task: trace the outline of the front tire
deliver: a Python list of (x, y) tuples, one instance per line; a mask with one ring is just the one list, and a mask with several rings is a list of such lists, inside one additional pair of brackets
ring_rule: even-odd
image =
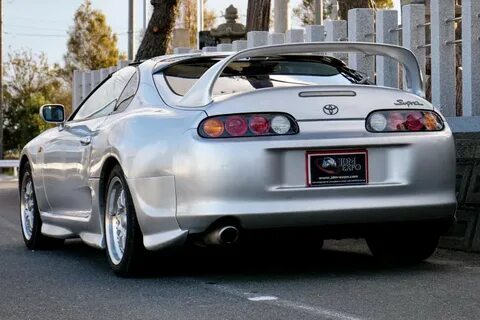
[(45, 236), (41, 232), (42, 223), (38, 207), (30, 164), (28, 162), (22, 167), (22, 172), (20, 188), (20, 217), (22, 230), (22, 234), (26, 247), (31, 250), (36, 250), (49, 249), (61, 246), (64, 242), (64, 239), (58, 239)]
[(366, 238), (367, 244), (374, 257), (387, 264), (403, 265), (416, 264), (428, 259), (435, 251), (438, 245), (439, 239), (439, 235), (434, 233), (430, 233), (427, 231), (413, 231), (406, 230), (403, 232), (383, 232)]
[(113, 169), (110, 174), (108, 180), (105, 197), (104, 213), (105, 223), (105, 233), (107, 259), (113, 271), (118, 275), (124, 277), (128, 277), (133, 275), (138, 272), (145, 252), (142, 234), (136, 216), (136, 214), (129, 189), (121, 167), (117, 165)]

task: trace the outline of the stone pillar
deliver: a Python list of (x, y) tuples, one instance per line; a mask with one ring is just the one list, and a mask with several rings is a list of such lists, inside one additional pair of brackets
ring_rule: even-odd
[(432, 104), (440, 108), (445, 116), (456, 116), (456, 74), (455, 51), (455, 33), (453, 21), (449, 20), (455, 17), (455, 1), (431, 1), (430, 7), (431, 11), (431, 74)]
[[(343, 41), (347, 41), (347, 21), (343, 20), (329, 20), (325, 22), (326, 37), (326, 41), (330, 42)], [(348, 62), (348, 55), (341, 53), (332, 53), (331, 55), (345, 62)]]
[(235, 51), (239, 51), (247, 49), (248, 45), (248, 41), (246, 40), (234, 40), (232, 44), (232, 50)]
[(248, 48), (250, 48), (267, 45), (268, 36), (269, 32), (267, 31), (251, 31), (247, 33), (247, 42)]
[[(397, 45), (399, 44), (399, 34), (397, 30), (398, 26), (398, 12), (395, 10), (379, 10), (376, 14), (376, 42), (381, 43)], [(376, 81), (377, 85), (398, 88), (398, 63), (394, 60), (390, 58), (381, 56), (376, 56)]]
[(217, 51), (222, 52), (228, 52), (233, 51), (233, 45), (229, 43), (222, 43), (217, 45)]
[(184, 47), (190, 47), (189, 30), (182, 28), (177, 28), (173, 30), (172, 42), (172, 46), (175, 48)]
[(292, 30), (288, 30), (286, 34), (286, 43), (299, 43), (304, 42), (304, 33), (303, 29), (290, 29)]
[(305, 27), (306, 36), (305, 37), (305, 42), (320, 42), (325, 41), (325, 30), (323, 25), (309, 25)]
[[(423, 27), (425, 23), (425, 5), (421, 4), (410, 4), (402, 7), (402, 30), (403, 46), (411, 50), (415, 55), (419, 63), (419, 65), (423, 75), (425, 76), (426, 66), (425, 41), (425, 28)], [(405, 83), (405, 76), (404, 81)]]
[(480, 31), (480, 1), (476, 0), (462, 0), (462, 15), (463, 19), (462, 24), (462, 36), (463, 40), (462, 45), (462, 57), (463, 69), (462, 73), (463, 77), (463, 116), (480, 116)]
[[(374, 38), (374, 10), (370, 9), (352, 9), (348, 11), (348, 40), (352, 42), (373, 42)], [(371, 81), (375, 81), (374, 76), (374, 57), (358, 53), (349, 53), (349, 66), (354, 69), (364, 73), (369, 77)]]
[(268, 36), (268, 42), (267, 40), (268, 45), (275, 45), (284, 44), (285, 42), (285, 34), (281, 33), (270, 33)]
[(289, 9), (288, 11), (289, 1), (287, 0), (275, 0), (274, 3), (274, 32), (277, 33), (286, 33), (286, 32), (289, 27)]

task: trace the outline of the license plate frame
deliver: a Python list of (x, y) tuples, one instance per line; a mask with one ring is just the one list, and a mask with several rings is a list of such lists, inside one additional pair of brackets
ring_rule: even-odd
[(307, 187), (321, 187), (353, 185), (363, 185), (368, 184), (369, 180), (368, 167), (368, 149), (345, 149), (343, 150), (328, 150), (306, 151), (305, 155), (306, 167), (306, 177)]

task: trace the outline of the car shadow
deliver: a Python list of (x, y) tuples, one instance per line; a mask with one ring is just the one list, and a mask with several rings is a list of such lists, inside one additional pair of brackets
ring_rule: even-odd
[[(368, 253), (364, 247), (358, 248), (358, 242), (353, 244), (354, 248), (350, 251), (348, 242), (339, 246), (338, 244), (328, 245), (325, 249), (313, 248), (302, 249), (262, 247), (224, 248), (203, 248), (189, 247), (184, 249), (158, 253), (150, 253), (144, 258), (142, 267), (135, 278), (142, 279), (189, 277), (206, 277), (215, 279), (260, 277), (271, 278), (313, 278), (339, 276), (339, 277), (399, 274), (412, 276), (449, 267), (427, 261), (413, 266), (403, 265), (385, 265), (378, 261)], [(101, 273), (111, 273), (103, 251), (91, 248), (76, 240), (66, 242), (64, 250), (58, 250), (57, 254), (89, 265), (89, 267)]]

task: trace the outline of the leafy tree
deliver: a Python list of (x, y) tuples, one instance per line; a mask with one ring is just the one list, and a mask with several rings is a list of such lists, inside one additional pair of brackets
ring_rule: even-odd
[(135, 60), (138, 61), (151, 58), (157, 56), (164, 55), (167, 49), (175, 23), (179, 0), (150, 0), (154, 8), (152, 16), (137, 53)]
[[(301, 4), (293, 8), (293, 13), (296, 18), (300, 20), (303, 25), (310, 25), (315, 23), (315, 11), (314, 0), (303, 0)], [(324, 18), (328, 16), (332, 9), (332, 4), (331, 0), (325, 0), (324, 3)]]
[[(368, 8), (368, 7), (376, 9), (387, 8), (393, 7), (393, 0), (338, 0), (339, 8), (339, 15), (340, 19), (347, 19), (348, 10), (355, 8)], [(292, 10), (296, 18), (300, 20), (304, 25), (314, 24), (315, 18), (314, 4), (314, 0), (302, 0), (304, 1)], [(324, 5), (324, 17), (328, 17), (332, 10), (333, 2), (330, 0), (325, 0)]]
[(125, 59), (125, 54), (120, 54), (117, 45), (117, 37), (112, 30), (107, 24), (105, 15), (101, 11), (93, 9), (90, 0), (86, 0), (76, 11), (74, 17), (74, 24), (70, 29), (68, 33), (69, 37), (67, 44), (68, 51), (65, 57), (66, 68), (70, 71), (76, 69), (86, 69), (93, 70), (113, 66), (117, 64), (119, 59)]
[(246, 28), (247, 32), (250, 31), (268, 31), (270, 24), (270, 14), (271, 0), (248, 0), (247, 13), (247, 21)]
[(5, 83), (4, 96), (4, 141), (5, 150), (10, 153), (19, 151), (27, 142), (47, 128), (49, 126), (39, 118), (39, 107), (44, 104), (49, 103), (59, 103), (64, 104), (67, 108), (67, 113), (70, 108), (70, 86), (59, 75), (60, 69), (56, 66), (50, 66), (45, 55), (34, 56), (31, 52), (15, 52), (9, 55), (9, 59), (5, 66), (5, 72), (4, 79)]
[[(196, 46), (197, 36), (197, 0), (180, 0), (180, 19), (182, 24), (185, 29), (189, 30), (189, 41), (192, 48)], [(204, 27), (206, 31), (214, 27), (216, 19), (215, 11), (211, 10), (208, 10), (205, 5), (208, 0), (203, 0), (204, 4), (203, 14), (204, 18)]]

